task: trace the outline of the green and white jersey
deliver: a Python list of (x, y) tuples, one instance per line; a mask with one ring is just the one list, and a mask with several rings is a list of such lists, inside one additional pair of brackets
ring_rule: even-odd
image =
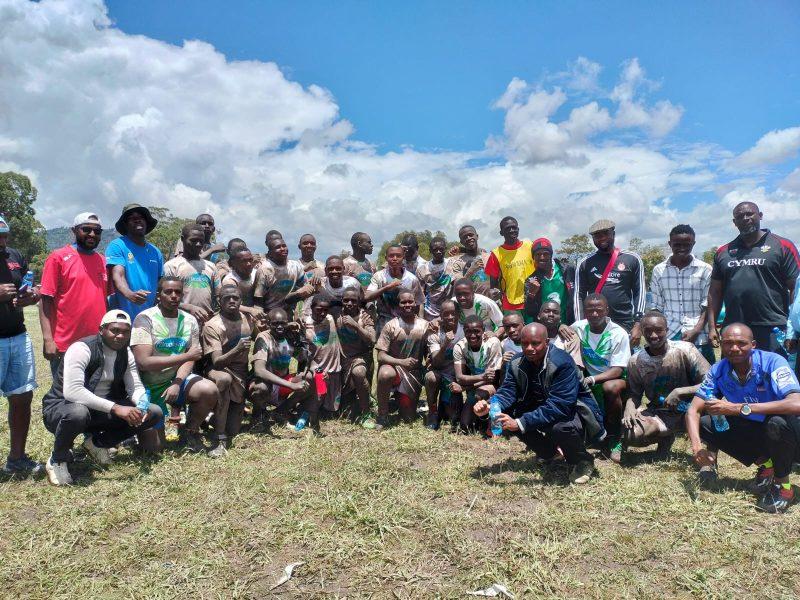
[[(163, 316), (159, 307), (154, 306), (138, 314), (134, 320), (130, 345), (152, 345), (156, 355), (164, 356), (180, 354), (186, 352), (189, 348), (200, 344), (199, 335), (200, 329), (197, 320), (191, 315), (180, 309), (176, 318), (168, 318)], [(178, 370), (177, 366), (168, 368), (155, 372), (140, 371), (142, 382), (147, 386), (156, 386), (172, 380)]]
[(480, 294), (474, 293), (473, 307), (465, 308), (460, 305), (454, 296), (451, 301), (455, 302), (458, 309), (459, 322), (463, 325), (467, 316), (475, 314), (483, 321), (486, 331), (496, 331), (502, 324), (503, 314), (496, 302), (489, 298)]
[(603, 332), (598, 334), (591, 332), (588, 320), (584, 319), (574, 323), (571, 327), (578, 333), (581, 345), (581, 353), (585, 367), (591, 376), (598, 375), (613, 367), (626, 368), (631, 355), (630, 351), (628, 334), (624, 329), (609, 319)]
[(490, 369), (498, 370), (502, 365), (502, 349), (500, 340), (495, 337), (490, 337), (483, 341), (478, 351), (472, 351), (466, 339), (463, 338), (456, 343), (453, 350), (453, 360), (454, 364), (461, 364), (467, 367), (470, 374), (475, 375), (481, 374)]

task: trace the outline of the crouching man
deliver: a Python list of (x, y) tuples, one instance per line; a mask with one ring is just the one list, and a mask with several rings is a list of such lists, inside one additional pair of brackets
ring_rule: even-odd
[(570, 481), (576, 484), (587, 484), (594, 471), (593, 457), (586, 450), (587, 441), (598, 442), (605, 436), (602, 414), (588, 389), (584, 385), (575, 364), (568, 354), (549, 343), (548, 332), (543, 324), (533, 323), (523, 328), (520, 338), (523, 354), (510, 360), (502, 385), (490, 399), (477, 401), (473, 410), (477, 416), (488, 415), (491, 400), (499, 400), (501, 412), (496, 419), (505, 431), (517, 436), (542, 459), (547, 460), (555, 457), (560, 447), (567, 462), (571, 466)]
[(77, 436), (82, 433), (86, 435), (83, 445), (88, 453), (98, 464), (105, 466), (111, 463), (109, 449), (134, 435), (138, 435), (141, 448), (152, 451), (155, 445), (152, 427), (163, 418), (160, 406), (151, 403), (145, 414), (135, 406), (146, 391), (140, 380), (133, 355), (129, 347), (131, 332), (131, 322), (127, 312), (112, 309), (102, 318), (99, 335), (84, 338), (69, 346), (57, 370), (51, 389), (43, 398), (43, 419), (46, 428), (55, 435), (53, 452), (45, 467), (50, 482), (55, 485), (69, 485), (73, 481), (67, 466), (72, 459), (72, 447)]

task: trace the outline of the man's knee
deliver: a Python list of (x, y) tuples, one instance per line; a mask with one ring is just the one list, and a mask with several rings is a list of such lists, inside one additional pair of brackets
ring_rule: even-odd
[(60, 412), (61, 417), (59, 420), (60, 423), (68, 423), (75, 426), (84, 428), (88, 426), (91, 420), (91, 416), (89, 408), (82, 404), (71, 402), (67, 402)]
[(362, 365), (357, 365), (351, 369), (351, 376), (355, 382), (364, 381), (367, 376), (367, 370), (366, 366)]
[(162, 420), (164, 416), (163, 411), (161, 407), (155, 404), (150, 404), (147, 410), (147, 414), (144, 423), (151, 426), (157, 423)]
[(386, 383), (393, 381), (396, 376), (396, 372), (394, 368), (389, 365), (382, 365), (378, 372), (378, 378), (379, 382)]
[(218, 396), (218, 390), (216, 384), (208, 379), (202, 378), (192, 383), (187, 392), (188, 401), (192, 402), (216, 400)]
[(766, 425), (766, 429), (767, 437), (772, 441), (779, 441), (785, 439), (791, 432), (789, 423), (783, 416), (775, 415), (768, 418)]
[(620, 396), (622, 392), (626, 389), (626, 382), (621, 379), (614, 379), (602, 383), (603, 394), (607, 398), (612, 398)]
[(432, 371), (427, 371), (425, 375), (425, 386), (429, 385), (433, 386), (438, 385), (440, 380), (440, 376), (436, 372)]
[(227, 391), (233, 383), (233, 377), (228, 373), (223, 371), (213, 370), (208, 373), (209, 379), (213, 381), (216, 385), (220, 393)]

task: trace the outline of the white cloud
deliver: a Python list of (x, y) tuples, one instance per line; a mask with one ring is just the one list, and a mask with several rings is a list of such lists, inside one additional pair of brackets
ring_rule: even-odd
[(745, 168), (752, 168), (784, 162), (796, 156), (800, 150), (800, 126), (771, 131), (762, 136), (755, 145), (734, 159), (733, 164), (738, 167)]
[[(21, 170), (32, 177), (40, 190), (39, 216), (49, 227), (69, 223), (74, 213), (91, 208), (113, 223), (124, 203), (131, 201), (168, 207), (183, 217), (212, 211), (226, 237), (241, 236), (261, 251), (266, 230), (279, 228), (293, 247), (301, 232), (316, 232), (321, 254), (340, 251), (354, 230), (367, 230), (378, 243), (402, 229), (441, 229), (453, 237), (461, 223), (475, 223), (487, 247), (499, 242), (497, 223), (504, 214), (516, 214), (527, 236), (549, 235), (556, 243), (602, 217), (615, 218), (622, 239), (634, 236), (660, 242), (675, 222), (694, 222), (706, 246), (731, 238), (729, 206), (734, 194), (761, 194), (767, 220), (781, 214), (784, 235), (800, 235), (800, 221), (790, 208), (800, 193), (792, 175), (774, 193), (750, 181), (727, 182), (718, 199), (688, 211), (675, 208), (674, 195), (720, 189), (719, 166), (728, 155), (713, 144), (664, 146), (659, 138), (675, 128), (684, 110), (664, 99), (653, 103), (647, 97), (656, 89), (636, 59), (627, 62), (611, 94), (599, 89), (600, 64), (578, 57), (560, 88), (535, 87), (515, 77), (494, 106), (505, 112), (504, 133), (473, 152), (417, 152), (413, 148), (384, 153), (355, 139), (353, 126), (340, 115), (335, 99), (323, 88), (292, 83), (275, 63), (230, 61), (207, 43), (192, 40), (179, 47), (113, 28), (101, 1), (0, 0), (0, 167)], [(636, 143), (615, 136), (633, 131)]]

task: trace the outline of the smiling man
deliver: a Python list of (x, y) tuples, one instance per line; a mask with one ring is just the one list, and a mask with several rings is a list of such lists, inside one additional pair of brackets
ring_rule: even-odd
[(40, 321), (43, 339), (43, 354), (50, 364), (53, 377), (63, 354), (72, 343), (96, 332), (106, 311), (107, 277), (105, 257), (96, 250), (102, 237), (102, 225), (96, 213), (85, 212), (77, 215), (73, 221), (74, 242), (52, 252), (45, 262), (42, 276)]
[(181, 237), (183, 244), (183, 254), (168, 261), (164, 266), (164, 276), (172, 276), (180, 278), (184, 283), (184, 294), (180, 308), (195, 317), (201, 325), (210, 319), (217, 307), (217, 293), (220, 285), (216, 267), (212, 262), (201, 257), (205, 234), (202, 226), (196, 224), (183, 226)]
[[(686, 414), (686, 426), (695, 462), (701, 469), (701, 482), (716, 480), (716, 450), (720, 450), (745, 465), (757, 464), (758, 468), (751, 488), (761, 496), (756, 507), (767, 512), (784, 512), (796, 498), (789, 480), (793, 462), (800, 460), (800, 384), (784, 358), (778, 354), (757, 349), (751, 329), (740, 323), (733, 323), (722, 330), (721, 341), (723, 359), (712, 367), (696, 394)], [(706, 442), (708, 449), (703, 449), (702, 442)]]
[(503, 311), (520, 311), (524, 308), (525, 294), (525, 281), (534, 271), (535, 265), (532, 253), (532, 243), (528, 240), (519, 240), (519, 226), (515, 217), (507, 216), (500, 221), (500, 233), (504, 239), (504, 243), (492, 250), (485, 268), (485, 272), (490, 278), (492, 287), (500, 290), (502, 294), (501, 301)]

